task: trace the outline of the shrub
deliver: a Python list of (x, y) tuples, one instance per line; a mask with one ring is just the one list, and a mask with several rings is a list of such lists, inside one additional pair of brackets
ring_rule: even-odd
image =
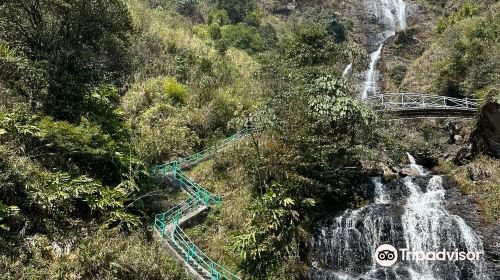
[(330, 36), (328, 34), (325, 28), (317, 25), (307, 25), (300, 28), (295, 34), (291, 42), (287, 42), (286, 50), (287, 57), (297, 66), (305, 66), (323, 64), (328, 64), (332, 59), (336, 53), (334, 43)]
[(389, 75), (397, 86), (400, 86), (402, 82), (406, 75), (407, 69), (408, 68), (404, 65), (397, 65), (395, 66), (389, 70)]
[(228, 25), (221, 28), (221, 42), (226, 48), (233, 47), (248, 51), (252, 53), (262, 51), (265, 47), (264, 40), (262, 36), (256, 28), (241, 23), (236, 25)]
[(326, 29), (329, 35), (333, 37), (337, 43), (343, 42), (347, 40), (347, 37), (346, 30), (343, 24), (336, 19), (334, 18), (329, 21), (329, 22)]
[(142, 279), (161, 280), (175, 280), (188, 279), (183, 270), (182, 266), (176, 263), (170, 256), (169, 252), (158, 242), (148, 242), (145, 237), (140, 234), (125, 235), (107, 231), (103, 231), (85, 238), (67, 253), (59, 255), (52, 248), (51, 242), (46, 236), (40, 235), (33, 237), (32, 241), (18, 257), (0, 256), (0, 270), (2, 274), (0, 278), (5, 280), (16, 279), (96, 279), (115, 280), (119, 279), (128, 280)]
[(96, 1), (91, 5), (85, 0), (58, 1), (50, 0), (34, 6), (29, 0), (19, 1), (1, 1), (0, 6), (0, 24), (2, 28), (0, 35), (0, 40), (11, 47), (15, 46), (17, 50), (28, 58), (37, 71), (43, 72), (46, 77), (38, 87), (46, 90), (47, 94), (35, 101), (43, 103), (45, 112), (50, 114), (59, 119), (78, 121), (85, 108), (81, 106), (84, 98), (90, 90), (104, 82), (115, 82), (120, 83), (123, 74), (128, 73), (128, 61), (126, 57), (126, 47), (132, 27), (131, 19), (126, 4), (120, 0)]
[(169, 97), (173, 104), (178, 105), (185, 105), (187, 102), (188, 98), (188, 94), (185, 86), (177, 82), (178, 81), (174, 78), (167, 78), (164, 82), (164, 90), (165, 94)]
[(469, 17), (479, 14), (480, 10), (481, 10), (480, 6), (476, 3), (472, 3), (466, 2), (456, 11), (449, 16), (440, 20), (437, 24), (437, 32), (440, 33), (444, 32), (448, 27), (454, 25), (459, 22)]
[(253, 1), (243, 0), (216, 0), (216, 4), (219, 9), (227, 11), (227, 14), (232, 23), (239, 23), (245, 18), (247, 14), (253, 10), (254, 6)]
[(210, 13), (208, 19), (208, 23), (210, 24), (214, 24), (223, 25), (230, 24), (230, 20), (228, 14), (226, 10), (215, 9), (215, 10)]

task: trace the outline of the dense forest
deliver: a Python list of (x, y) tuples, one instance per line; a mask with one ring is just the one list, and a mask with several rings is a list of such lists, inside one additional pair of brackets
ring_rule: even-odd
[(176, 187), (150, 173), (153, 166), (200, 151), (246, 127), (260, 128), (250, 137), (193, 168), (188, 173), (209, 190), (222, 195), (223, 203), (207, 212), (201, 222), (185, 230), (206, 253), (245, 279), (305, 279), (308, 274), (308, 242), (317, 223), (329, 215), (368, 204), (365, 179), (378, 173), (389, 181), (407, 161), (406, 151), (435, 171), (449, 176), (464, 195), (474, 196), (485, 224), (496, 225), (500, 220), (500, 171), (499, 124), (492, 116), (500, 109), (500, 2), (491, 0), (411, 0), (425, 16), (416, 28), (400, 31), (384, 51), (385, 60), (381, 66), (384, 89), (401, 92), (423, 92), (455, 97), (484, 99), (482, 110), (471, 121), (437, 120), (405, 121), (381, 115), (359, 99), (355, 81), (343, 78), (342, 72), (348, 63), (356, 73), (368, 69), (370, 56), (354, 16), (347, 11), (357, 1), (203, 0), (1, 0), (0, 5), (0, 279), (191, 279), (179, 262), (153, 237), (152, 216), (175, 204), (183, 195)]

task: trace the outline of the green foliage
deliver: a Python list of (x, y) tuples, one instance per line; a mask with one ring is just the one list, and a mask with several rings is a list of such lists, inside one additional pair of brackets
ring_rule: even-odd
[(450, 26), (452, 26), (465, 19), (479, 14), (482, 8), (475, 2), (464, 2), (457, 11), (453, 12), (451, 15), (440, 20), (437, 24), (437, 32), (442, 33)]
[(229, 20), (228, 12), (225, 10), (215, 9), (209, 14), (208, 19), (208, 24), (210, 24), (225, 25), (230, 24), (230, 18)]
[(337, 43), (343, 42), (347, 40), (347, 36), (346, 31), (347, 33), (345, 26), (335, 18), (332, 18), (328, 24), (326, 29), (327, 29), (328, 34), (334, 38)]
[(108, 135), (118, 143), (123, 143), (129, 137), (128, 132), (129, 133), (124, 113), (118, 106), (121, 101), (121, 97), (117, 88), (112, 86), (102, 86), (91, 91), (91, 95), (86, 98), (86, 107), (89, 112), (86, 117), (91, 121), (99, 124), (103, 133)]
[(177, 82), (178, 81), (174, 78), (167, 78), (164, 82), (164, 91), (165, 93), (175, 106), (176, 105), (185, 105), (187, 102), (188, 98), (188, 94), (186, 89), (185, 86)]
[(410, 87), (414, 84), (420, 85), (421, 89), (411, 89), (413, 90), (434, 92), (439, 94), (460, 97), (485, 98), (492, 87), (498, 87), (497, 77), (500, 69), (499, 59), (500, 47), (499, 40), (500, 20), (500, 4), (496, 1), (482, 1), (478, 3), (471, 1), (463, 1), (456, 11), (442, 20), (439, 26), (439, 33), (427, 51), (410, 67), (403, 86)]
[[(44, 80), (34, 79), (42, 83), (31, 86), (38, 90), (46, 90), (47, 94), (32, 93), (29, 97), (42, 104), (44, 111), (60, 119), (77, 121), (85, 110), (83, 106), (85, 97), (91, 88), (97, 86), (104, 81), (114, 81), (126, 70), (125, 49), (131, 27), (131, 21), (126, 7), (123, 2), (118, 0), (106, 1), (45, 1), (33, 3), (29, 1), (15, 1), (7, 0), (0, 3), (0, 25), (3, 27), (0, 32), (0, 39), (19, 53), (21, 57), (26, 58), (36, 70), (44, 75)], [(10, 80), (15, 77), (6, 77)]]
[[(2, 271), (1, 279), (9, 280), (14, 279), (100, 279), (113, 280), (117, 279), (132, 280), (136, 279), (169, 280), (175, 280), (188, 279), (181, 266), (176, 263), (161, 243), (147, 241), (145, 237), (138, 234), (127, 235), (105, 231), (89, 236), (82, 236), (78, 244), (74, 244), (68, 253), (58, 254), (48, 238), (43, 235), (38, 235), (32, 238), (30, 243), (26, 246), (17, 257), (0, 256), (0, 271)], [(60, 245), (68, 244), (70, 240), (62, 240)]]
[(249, 13), (254, 9), (254, 5), (253, 1), (243, 0), (211, 0), (215, 5), (219, 9), (227, 11), (227, 14), (232, 23), (238, 23), (242, 21), (247, 15)]
[(302, 27), (295, 33), (292, 41), (288, 42), (285, 50), (288, 58), (290, 59), (294, 66), (298, 67), (324, 64), (328, 64), (335, 57), (336, 49), (333, 40), (328, 34), (325, 28), (317, 25), (307, 25)]
[(137, 227), (140, 223), (138, 217), (129, 213), (125, 205), (129, 203), (130, 197), (138, 189), (126, 188), (127, 184), (122, 183), (120, 187), (110, 187), (110, 185), (118, 185), (120, 181), (126, 182), (135, 180), (134, 177), (122, 174), (122, 169), (131, 166), (135, 168), (140, 165), (132, 159), (123, 155), (122, 151), (123, 147), (102, 130), (100, 126), (83, 118), (78, 126), (65, 121), (55, 121), (50, 117), (41, 117), (20, 107), (8, 113), (0, 113), (0, 152), (2, 159), (0, 163), (0, 184), (2, 190), (0, 200), (19, 209), (19, 214), (15, 219), (7, 218), (7, 225), (15, 232), (21, 229), (22, 224), (29, 225), (28, 230), (34, 232), (43, 231), (49, 234), (58, 233), (60, 227), (71, 229), (75, 224), (75, 219), (87, 219), (91, 216), (97, 223), (111, 227), (120, 226), (124, 228)]
[(216, 40), (218, 40), (222, 38), (222, 34), (220, 25), (215, 23), (211, 24), (210, 24), (208, 28), (208, 32), (210, 35), (211, 39)]
[[(264, 119), (255, 115), (248, 121), (259, 124), (266, 123), (276, 132), (269, 148), (256, 145), (257, 158), (253, 160), (247, 156), (247, 167), (254, 176), (254, 192), (256, 196), (256, 203), (249, 209), (253, 214), (251, 219), (242, 232), (234, 237), (234, 248), (243, 258), (242, 269), (254, 278), (265, 279), (286, 267), (296, 259), (300, 259), (299, 255), (306, 238), (304, 234), (321, 214), (340, 210), (352, 201), (351, 196), (356, 190), (349, 189), (351, 181), (362, 172), (361, 161), (370, 161), (370, 150), (373, 146), (373, 133), (376, 123), (375, 115), (351, 94), (344, 84), (333, 76), (324, 74), (325, 70), (321, 68), (304, 68), (296, 74), (296, 79), (290, 82), (288, 90), (276, 93), (269, 102)], [(300, 264), (296, 265), (294, 275), (300, 272)]]
[(252, 26), (257, 28), (261, 25), (261, 21), (263, 17), (263, 12), (260, 10), (256, 10), (246, 15), (244, 21), (247, 25)]
[(407, 66), (403, 65), (396, 65), (389, 70), (389, 75), (391, 79), (395, 82), (396, 86), (400, 86), (406, 74), (407, 70)]
[(289, 184), (287, 185), (272, 185), (266, 193), (254, 201), (250, 207), (251, 218), (246, 227), (245, 232), (234, 237), (233, 243), (233, 247), (241, 256), (243, 260), (241, 267), (247, 275), (251, 275), (256, 279), (269, 279), (276, 269), (280, 267), (282, 258), (288, 258), (298, 253), (301, 246), (301, 241), (304, 237), (305, 233), (304, 225), (305, 221), (304, 212), (316, 204), (312, 198), (304, 198), (298, 201), (295, 192), (300, 186)]
[(19, 208), (16, 206), (11, 206), (5, 205), (0, 199), (0, 232), (3, 230), (9, 230), (9, 226), (3, 222), (4, 220), (10, 218), (8, 217), (16, 216), (19, 212)]
[(107, 183), (118, 183), (121, 177), (121, 169), (128, 164), (120, 159), (121, 155), (122, 147), (116, 143), (114, 139), (103, 132), (99, 126), (83, 119), (78, 126), (73, 125), (65, 121), (55, 121), (48, 117), (46, 117), (37, 124), (40, 130), (40, 141), (45, 144), (44, 152), (52, 153), (53, 158), (46, 162), (50, 163), (64, 170), (83, 170), (101, 179)]
[(193, 16), (195, 13), (197, 8), (198, 0), (169, 0), (174, 6), (179, 13), (186, 16)]
[(223, 26), (221, 29), (221, 43), (224, 49), (226, 49), (229, 47), (235, 47), (240, 49), (245, 50), (251, 53), (258, 52), (264, 50), (265, 46), (263, 37), (261, 35), (255, 27), (248, 26), (247, 24), (239, 23), (241, 24)]
[(126, 190), (119, 188), (109, 188), (104, 186), (100, 183), (86, 176), (80, 176), (76, 178), (71, 178), (70, 174), (60, 173), (54, 175), (48, 181), (47, 185), (39, 188), (28, 189), (29, 193), (29, 200), (32, 205), (56, 219), (63, 220), (76, 211), (78, 206), (83, 208), (82, 201), (90, 212), (86, 214), (84, 209), (79, 209), (79, 215), (86, 215), (91, 214), (103, 217), (103, 225), (108, 227), (120, 225), (126, 228), (133, 228), (139, 226), (140, 222), (137, 216), (131, 215), (125, 212), (124, 204), (128, 199)]

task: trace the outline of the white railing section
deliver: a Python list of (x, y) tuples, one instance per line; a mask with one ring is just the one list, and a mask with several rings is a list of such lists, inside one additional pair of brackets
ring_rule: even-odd
[(424, 110), (436, 109), (439, 110), (449, 110), (472, 111), (477, 111), (480, 106), (481, 100), (477, 99), (470, 99), (468, 98), (462, 99), (436, 95), (413, 93), (385, 93), (367, 97), (364, 101), (373, 106), (376, 110), (389, 111), (401, 111)]

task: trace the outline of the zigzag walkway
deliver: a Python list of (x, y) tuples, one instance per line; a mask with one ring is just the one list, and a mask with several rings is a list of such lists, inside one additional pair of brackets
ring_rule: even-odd
[(210, 258), (190, 240), (180, 226), (184, 222), (200, 213), (212, 205), (218, 205), (221, 201), (221, 197), (210, 192), (202, 187), (187, 176), (180, 168), (187, 168), (199, 162), (208, 158), (217, 152), (227, 147), (243, 138), (251, 133), (254, 129), (245, 129), (224, 140), (220, 143), (205, 150), (194, 154), (185, 158), (173, 161), (153, 168), (152, 172), (157, 175), (166, 177), (179, 186), (188, 193), (189, 198), (165, 212), (155, 215), (154, 226), (156, 232), (185, 264), (189, 267), (191, 272), (199, 279), (209, 279), (213, 280), (226, 279), (241, 279), (226, 269)]

